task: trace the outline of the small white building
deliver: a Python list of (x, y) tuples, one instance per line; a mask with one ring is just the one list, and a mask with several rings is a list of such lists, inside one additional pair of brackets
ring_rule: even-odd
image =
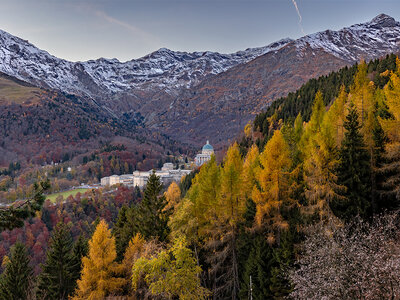
[(160, 169), (163, 171), (173, 170), (174, 168), (174, 167), (173, 163), (164, 163), (163, 167)]
[(203, 146), (201, 154), (197, 154), (195, 158), (195, 162), (197, 166), (200, 166), (206, 162), (209, 162), (207, 161), (211, 160), (211, 156), (214, 154), (214, 150), (212, 146), (210, 145), (208, 139), (206, 143), (204, 146)]

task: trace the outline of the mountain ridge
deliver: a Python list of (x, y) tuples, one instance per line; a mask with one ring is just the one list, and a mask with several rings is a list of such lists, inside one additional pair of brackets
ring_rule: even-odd
[(56, 57), (43, 50), (38, 49), (27, 41), (0, 30), (0, 71), (40, 87), (55, 89), (90, 99), (101, 109), (114, 118), (119, 118), (124, 122), (136, 122), (140, 119), (142, 124), (152, 130), (158, 131), (184, 143), (189, 142), (195, 145), (201, 145), (206, 138), (215, 143), (225, 143), (236, 135), (246, 123), (252, 119), (256, 113), (265, 108), (276, 99), (294, 91), (311, 78), (327, 74), (344, 66), (353, 64), (362, 59), (369, 60), (400, 51), (400, 23), (388, 15), (382, 14), (367, 22), (353, 25), (336, 31), (328, 30), (308, 35), (295, 40), (284, 39), (264, 47), (252, 48), (230, 54), (223, 54), (208, 51), (187, 53), (162, 48), (138, 59), (122, 62), (115, 59), (100, 59), (83, 62), (70, 62)]

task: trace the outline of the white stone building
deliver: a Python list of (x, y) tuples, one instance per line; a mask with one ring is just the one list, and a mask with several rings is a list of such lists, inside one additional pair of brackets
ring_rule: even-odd
[[(146, 185), (149, 178), (153, 171), (136, 171), (131, 174), (118, 175), (114, 175), (107, 177), (101, 178), (101, 185), (104, 186), (118, 184), (122, 184), (130, 186), (139, 186), (137, 187), (142, 188)], [(192, 170), (184, 170), (178, 169), (174, 171), (172, 163), (165, 163), (161, 170), (155, 170), (155, 174), (160, 177), (161, 182), (166, 185), (173, 181), (180, 182), (181, 178), (190, 173)]]
[(208, 139), (206, 143), (204, 146), (203, 146), (201, 154), (197, 154), (195, 158), (195, 162), (197, 166), (200, 166), (206, 162), (210, 160), (211, 160), (211, 156), (214, 154), (214, 150), (212, 146), (210, 145)]

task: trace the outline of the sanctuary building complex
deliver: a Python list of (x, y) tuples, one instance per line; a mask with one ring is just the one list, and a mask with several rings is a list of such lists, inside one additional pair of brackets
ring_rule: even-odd
[[(109, 186), (117, 184), (121, 184), (129, 186), (136, 186), (142, 188), (146, 185), (149, 178), (154, 171), (156, 175), (160, 177), (161, 182), (165, 185), (167, 185), (174, 181), (179, 182), (185, 175), (189, 174), (193, 170), (183, 169), (174, 169), (174, 165), (171, 163), (165, 163), (161, 169), (162, 170), (138, 171), (134, 171), (133, 174), (115, 175), (110, 176), (101, 178), (101, 186)], [(196, 155), (195, 160), (196, 166), (200, 166), (211, 159), (211, 157), (214, 153), (213, 147), (209, 144), (209, 140), (203, 147), (201, 153)]]

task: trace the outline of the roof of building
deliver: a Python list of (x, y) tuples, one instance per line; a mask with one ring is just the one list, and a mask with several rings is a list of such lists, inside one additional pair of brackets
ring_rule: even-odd
[(213, 147), (210, 145), (208, 139), (207, 142), (203, 147), (202, 150), (213, 150)]

